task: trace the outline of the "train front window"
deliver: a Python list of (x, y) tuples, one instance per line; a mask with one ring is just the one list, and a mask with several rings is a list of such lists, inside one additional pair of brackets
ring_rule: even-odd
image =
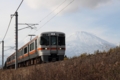
[(57, 36), (51, 36), (51, 45), (57, 45)]
[(65, 45), (65, 37), (61, 36), (59, 36), (58, 39), (58, 45)]
[(49, 45), (49, 36), (42, 36), (40, 40), (40, 45)]

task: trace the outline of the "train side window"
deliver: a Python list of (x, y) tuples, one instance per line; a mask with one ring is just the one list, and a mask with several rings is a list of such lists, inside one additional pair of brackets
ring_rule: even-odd
[(11, 61), (11, 57), (10, 58), (9, 56), (8, 61)]
[(13, 58), (14, 60), (14, 56), (13, 54)]
[(18, 56), (20, 56), (20, 51), (18, 51)]
[(34, 50), (34, 42), (30, 44), (30, 51)]
[(23, 48), (21, 51), (21, 55), (23, 55)]
[(37, 50), (37, 38), (35, 41), (35, 47)]
[(17, 53), (19, 53), (18, 56), (22, 56), (21, 55), (22, 50), (21, 50)]
[(11, 60), (13, 60), (13, 54), (11, 57)]
[(19, 54), (20, 54), (21, 57), (21, 53), (22, 51), (21, 49)]
[(10, 61), (10, 58), (7, 60)]
[(10, 61), (10, 58), (8, 58), (8, 61)]
[(15, 55), (13, 55), (13, 59), (15, 59)]
[(27, 52), (27, 47), (25, 47), (24, 50), (24, 54), (28, 53)]

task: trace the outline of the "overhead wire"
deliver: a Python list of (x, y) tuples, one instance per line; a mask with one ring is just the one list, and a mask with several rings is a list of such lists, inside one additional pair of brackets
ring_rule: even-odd
[[(23, 42), (21, 41), (23, 41), (29, 36), (27, 35), (20, 41), (20, 45), (18, 46), (21, 46)], [(29, 34), (31, 31), (31, 30), (27, 33)]]
[(17, 12), (22, 4), (24, 0), (22, 0), (20, 4), (15, 12)]
[(43, 27), (50, 21), (55, 17), (66, 8), (71, 4), (72, 4), (74, 0), (73, 0), (62, 9), (52, 17), (44, 24), (39, 28), (36, 32), (41, 28)]
[(40, 23), (41, 22), (54, 12), (56, 10), (63, 4), (67, 1), (65, 0), (62, 2), (62, 3), (53, 10), (46, 16), (37, 23)]
[[(4, 41), (5, 38), (7, 34), (10, 27), (11, 22), (13, 17), (15, 14), (15, 12), (13, 16), (12, 14), (11, 17), (6, 31), (4, 36), (2, 40)], [(17, 12), (24, 0), (22, 0), (16, 11)]]
[(4, 41), (5, 38), (9, 29), (11, 22), (13, 17), (11, 17), (9, 23), (5, 34), (2, 40)]

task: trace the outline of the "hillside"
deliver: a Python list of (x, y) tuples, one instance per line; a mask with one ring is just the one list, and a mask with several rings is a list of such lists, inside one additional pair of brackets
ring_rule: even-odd
[(114, 48), (117, 47), (113, 44), (104, 40), (97, 36), (91, 33), (90, 33), (83, 31), (77, 31), (73, 33), (67, 38), (66, 39), (66, 55), (69, 57), (78, 56), (83, 53), (94, 53), (94, 51), (98, 50), (103, 51), (105, 51), (103, 50), (107, 51), (111, 48)]
[(64, 61), (54, 62), (42, 64), (26, 67), (20, 68), (16, 70), (13, 69), (9, 70), (0, 70), (0, 80), (119, 80), (120, 78), (120, 47), (116, 47), (118, 48), (111, 49), (107, 52), (101, 52), (97, 51), (93, 54), (85, 54), (85, 53), (78, 57), (76, 57), (69, 59), (65, 59)]

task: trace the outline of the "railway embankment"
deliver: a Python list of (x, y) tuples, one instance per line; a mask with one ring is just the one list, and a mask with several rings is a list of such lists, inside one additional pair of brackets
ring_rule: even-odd
[(70, 59), (67, 58), (63, 61), (54, 62), (42, 64), (35, 65), (27, 67), (19, 68), (17, 70), (11, 69), (4, 70), (0, 70), (0, 80), (119, 80), (120, 78), (120, 47), (115, 47), (117, 48), (111, 49), (107, 52), (101, 52), (97, 51), (93, 54), (87, 54), (85, 53), (81, 55), (78, 57), (74, 57)]

